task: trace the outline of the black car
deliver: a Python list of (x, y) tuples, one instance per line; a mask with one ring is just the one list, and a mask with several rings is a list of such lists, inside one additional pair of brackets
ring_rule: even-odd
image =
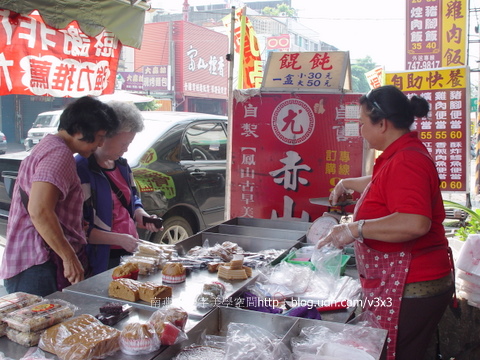
[[(143, 113), (145, 129), (137, 135), (124, 156), (132, 168), (137, 187), (145, 209), (150, 214), (155, 214), (163, 219), (163, 231), (156, 233), (149, 233), (139, 228), (140, 237), (154, 242), (175, 243), (186, 238), (207, 227), (224, 221), (227, 144), (227, 117), (199, 113), (147, 111)], [(29, 153), (22, 153), (0, 156), (0, 171), (3, 181), (0, 185), (0, 219), (7, 219), (11, 193), (20, 161)]]
[(227, 117), (196, 113), (174, 112), (142, 112), (146, 129), (137, 134), (125, 155), (131, 167), (145, 210), (149, 213), (163, 218), (164, 231), (155, 234), (142, 233), (141, 237), (157, 242), (176, 243), (207, 227), (224, 221), (227, 145)]

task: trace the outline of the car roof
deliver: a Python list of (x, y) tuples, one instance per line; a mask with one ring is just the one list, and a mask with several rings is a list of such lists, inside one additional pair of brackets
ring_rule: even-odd
[(53, 115), (60, 114), (64, 111), (62, 110), (53, 110), (51, 111), (43, 112), (38, 114), (38, 116), (41, 115)]
[(145, 151), (153, 145), (157, 139), (171, 128), (178, 124), (185, 123), (189, 123), (193, 121), (203, 121), (214, 120), (227, 121), (227, 116), (190, 112), (153, 111), (141, 111), (144, 121), (145, 128), (142, 132), (137, 133), (128, 150), (124, 155), (130, 166), (136, 166)]

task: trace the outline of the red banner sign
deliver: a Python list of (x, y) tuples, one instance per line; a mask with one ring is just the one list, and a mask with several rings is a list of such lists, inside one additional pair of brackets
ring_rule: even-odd
[(38, 15), (25, 16), (6, 10), (0, 9), (0, 95), (16, 94), (31, 95), (39, 95), (59, 97), (80, 97), (86, 95), (97, 95), (113, 93), (115, 85), (116, 72), (121, 45), (111, 32), (103, 31), (95, 37), (90, 37), (81, 32), (76, 22), (72, 22), (64, 29), (58, 30), (46, 25)]
[(307, 94), (263, 93), (258, 96), (251, 96), (245, 100), (240, 96), (235, 96), (234, 110), (232, 127), (231, 204), (230, 217), (277, 218), (294, 220), (312, 221), (327, 211), (327, 207), (314, 204), (309, 201), (313, 198), (328, 197), (335, 184), (342, 178), (362, 176), (363, 140), (359, 132), (359, 94), (331, 94), (311, 93)]

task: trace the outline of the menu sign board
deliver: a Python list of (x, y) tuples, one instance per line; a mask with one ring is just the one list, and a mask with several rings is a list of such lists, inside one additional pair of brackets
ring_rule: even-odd
[(418, 95), (423, 97), (430, 103), (430, 111), (428, 117), (417, 119), (414, 124), (415, 130), (419, 132), (420, 138), (429, 151), (435, 162), (440, 179), (442, 191), (466, 191), (468, 182), (468, 169), (467, 164), (469, 149), (469, 108), (470, 98), (468, 69), (464, 67), (459, 68), (453, 68), (435, 69), (428, 71), (386, 73), (386, 83), (396, 86), (409, 96)]
[(270, 52), (262, 84), (262, 89), (271, 90), (296, 91), (310, 91), (320, 90), (327, 92), (339, 92), (343, 90), (351, 90), (350, 67), (349, 52), (334, 51), (330, 52)]
[(406, 31), (407, 36), (406, 53), (406, 70), (414, 70), (466, 66), (466, 48), (468, 32), (467, 25), (468, 0), (407, 0)]

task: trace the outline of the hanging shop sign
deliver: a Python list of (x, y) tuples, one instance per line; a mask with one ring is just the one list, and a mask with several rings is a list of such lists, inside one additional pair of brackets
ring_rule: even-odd
[(249, 96), (239, 90), (234, 93), (232, 130), (231, 196), (230, 217), (275, 218), (293, 220), (312, 221), (327, 211), (327, 207), (311, 204), (310, 199), (328, 196), (337, 182), (342, 178), (362, 176), (363, 140), (359, 131), (359, 94), (343, 94), (303, 93), (297, 94), (258, 92), (258, 95)]
[(466, 66), (468, 27), (467, 29), (468, 9), (468, 0), (408, 0), (406, 10), (406, 32), (407, 36), (406, 53), (406, 70), (414, 70)]
[(105, 30), (94, 37), (86, 36), (74, 21), (65, 28), (58, 30), (46, 25), (39, 16), (34, 14), (26, 16), (7, 10), (0, 10), (0, 95), (17, 94), (62, 97), (80, 97), (86, 95), (97, 95), (112, 93), (115, 87), (116, 73), (121, 44), (113, 33)]
[(158, 91), (171, 91), (171, 65), (153, 65), (151, 66), (143, 66), (143, 90)]
[(270, 52), (262, 84), (262, 90), (273, 91), (309, 91), (321, 90), (325, 92), (340, 92), (344, 90), (351, 90), (350, 61), (348, 52), (334, 51), (330, 52)]
[(469, 70), (465, 67), (406, 72), (386, 73), (386, 83), (396, 86), (409, 96), (416, 95), (424, 97), (430, 103), (430, 112), (427, 118), (416, 119), (414, 129), (419, 132), (420, 138), (429, 151), (435, 162), (440, 179), (442, 191), (466, 191), (468, 183), (468, 171), (467, 162), (469, 155), (469, 126), (470, 122), (469, 105), (470, 101), (469, 80)]

